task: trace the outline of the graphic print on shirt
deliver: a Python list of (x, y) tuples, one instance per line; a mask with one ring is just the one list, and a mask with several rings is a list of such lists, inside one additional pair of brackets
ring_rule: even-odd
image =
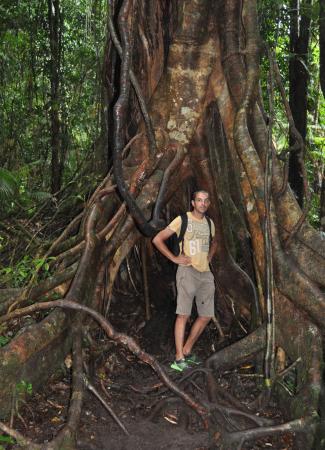
[(189, 220), (186, 232), (186, 239), (189, 245), (189, 250), (190, 256), (194, 256), (201, 252), (208, 253), (209, 249), (209, 227), (206, 220), (202, 222), (192, 221), (190, 218)]

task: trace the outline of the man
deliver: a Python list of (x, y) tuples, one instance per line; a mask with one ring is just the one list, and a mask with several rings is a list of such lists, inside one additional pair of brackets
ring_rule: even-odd
[[(212, 256), (210, 245), (210, 229), (208, 221), (205, 215), (210, 204), (209, 193), (203, 190), (194, 192), (192, 201), (193, 211), (187, 213), (188, 223), (184, 238), (183, 248), (183, 252), (176, 256), (169, 250), (165, 242), (175, 232), (179, 235), (181, 227), (181, 216), (177, 217), (164, 229), (157, 234), (153, 240), (154, 244), (162, 254), (178, 266), (176, 278), (177, 290), (177, 303), (175, 329), (175, 341), (176, 353), (175, 360), (170, 367), (181, 372), (192, 364), (197, 364), (198, 360), (192, 353), (192, 348), (214, 314), (214, 279), (209, 267)], [(189, 335), (184, 345), (184, 341), (186, 324), (190, 316), (194, 297), (196, 301), (198, 316), (191, 328)], [(211, 236), (215, 235), (215, 227), (211, 220)]]

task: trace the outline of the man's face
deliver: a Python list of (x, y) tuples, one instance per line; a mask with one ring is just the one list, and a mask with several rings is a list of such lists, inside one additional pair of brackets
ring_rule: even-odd
[(192, 200), (192, 205), (195, 211), (201, 214), (205, 214), (210, 204), (209, 195), (206, 193), (202, 192), (198, 192), (194, 200)]

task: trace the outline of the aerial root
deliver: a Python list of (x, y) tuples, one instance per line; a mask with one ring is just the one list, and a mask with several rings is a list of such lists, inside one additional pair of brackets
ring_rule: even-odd
[(68, 418), (66, 423), (62, 430), (57, 435), (45, 448), (47, 450), (55, 450), (63, 448), (70, 450), (74, 450), (76, 442), (76, 433), (82, 409), (84, 393), (83, 368), (82, 341), (82, 332), (81, 330), (82, 314), (78, 313), (77, 316), (76, 321), (80, 320), (74, 328), (72, 348), (73, 365), (72, 378), (72, 391), (68, 414)]

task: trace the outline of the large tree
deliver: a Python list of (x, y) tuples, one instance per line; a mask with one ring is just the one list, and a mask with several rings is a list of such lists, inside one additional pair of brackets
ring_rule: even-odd
[[(264, 351), (265, 380), (264, 401), (275, 391), (280, 374), (275, 369), (275, 352), (285, 355), (284, 364), (296, 372), (296, 395), (290, 399), (278, 392), (282, 401), (288, 404), (288, 423), (274, 427), (264, 427), (217, 435), (226, 447), (267, 433), (286, 430), (305, 431), (302, 438), (304, 449), (312, 446), (314, 430), (318, 423), (319, 403), (321, 392), (322, 332), (325, 328), (324, 267), (325, 243), (320, 234), (309, 225), (287, 183), (272, 135), (274, 105), (272, 101), (275, 89), (284, 94), (279, 73), (271, 51), (264, 48), (259, 36), (256, 4), (254, 0), (232, 0), (213, 2), (206, 0), (150, 0), (139, 2), (124, 0), (118, 9), (119, 2), (110, 2), (109, 39), (105, 61), (104, 76), (112, 113), (109, 133), (112, 169), (90, 199), (82, 215), (77, 217), (47, 251), (46, 256), (55, 256), (56, 275), (33, 287), (2, 293), (1, 311), (12, 311), (0, 318), (2, 322), (34, 310), (58, 307), (41, 322), (13, 340), (2, 350), (0, 371), (1, 409), (5, 413), (12, 386), (23, 374), (37, 387), (70, 348), (72, 339), (74, 362), (73, 394), (67, 425), (52, 443), (40, 446), (24, 441), (28, 448), (63, 448), (62, 439), (71, 449), (82, 401), (81, 325), (87, 312), (97, 319), (111, 339), (116, 340), (149, 364), (167, 385), (198, 413), (206, 427), (214, 428), (213, 412), (217, 407), (218, 391), (213, 373), (235, 365)], [(209, 406), (194, 399), (171, 381), (156, 360), (144, 352), (127, 336), (116, 332), (109, 323), (92, 310), (105, 311), (121, 263), (142, 236), (152, 236), (164, 225), (165, 205), (176, 211), (187, 207), (186, 199), (189, 185), (209, 190), (212, 201), (210, 213), (216, 225), (214, 270), (220, 299), (224, 299), (223, 306), (226, 312), (229, 299), (251, 323), (252, 333), (208, 359)], [(263, 52), (269, 56), (268, 106), (264, 109), (259, 89), (259, 73), (260, 59)], [(49, 299), (58, 293), (65, 298), (16, 309), (45, 296)], [(283, 99), (290, 124), (293, 118), (284, 95)], [(8, 371), (12, 374), (12, 384), (4, 383)], [(301, 137), (295, 129), (293, 133), (298, 143)], [(82, 312), (66, 314), (66, 309)], [(12, 433), (1, 423), (0, 428)]]
[[(307, 111), (308, 63), (309, 39), (311, 20), (311, 1), (302, 2), (294, 0), (290, 2), (290, 49), (289, 72), (289, 84), (290, 88), (289, 99), (290, 106), (293, 116), (294, 124), (302, 138), (300, 146), (305, 142), (307, 131)], [(295, 194), (300, 206), (303, 206), (304, 194), (304, 183), (301, 165), (304, 157), (304, 147), (292, 150), (289, 160), (289, 183)], [(290, 146), (297, 147), (297, 142), (294, 136), (290, 136)]]

